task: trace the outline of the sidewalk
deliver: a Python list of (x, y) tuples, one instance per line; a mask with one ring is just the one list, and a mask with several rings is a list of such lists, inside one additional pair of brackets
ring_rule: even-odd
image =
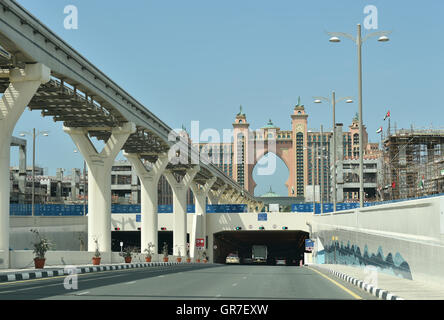
[(356, 266), (332, 264), (310, 264), (307, 266), (324, 270), (325, 270), (346, 281), (350, 282), (368, 292), (382, 299), (387, 300), (444, 300), (444, 287), (438, 284), (419, 282), (419, 281), (404, 279), (381, 272), (377, 272), (377, 286), (372, 286), (364, 281), (370, 277), (370, 272), (365, 272), (364, 268)]
[(60, 276), (72, 274), (72, 268), (76, 267), (76, 274), (106, 271), (126, 269), (161, 266), (184, 265), (198, 264), (193, 262), (189, 263), (181, 262), (137, 262), (135, 263), (126, 263), (104, 264), (97, 266), (93, 266), (92, 264), (80, 265), (66, 265), (48, 266), (43, 269), (27, 268), (29, 269), (0, 269), (0, 283), (7, 282), (42, 278)]

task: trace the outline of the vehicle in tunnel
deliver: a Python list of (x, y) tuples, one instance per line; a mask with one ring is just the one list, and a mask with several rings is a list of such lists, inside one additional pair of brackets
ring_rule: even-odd
[(240, 264), (240, 260), (241, 261), (237, 253), (231, 253), (227, 256), (226, 260), (226, 264)]
[(253, 262), (258, 263), (267, 263), (267, 246), (263, 245), (253, 245), (252, 248), (252, 258)]

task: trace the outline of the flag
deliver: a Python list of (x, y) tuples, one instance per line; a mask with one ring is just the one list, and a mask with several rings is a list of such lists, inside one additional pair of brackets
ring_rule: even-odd
[(385, 116), (384, 119), (385, 121), (389, 116), (390, 118), (390, 111), (388, 111)]
[(378, 133), (382, 132), (383, 128), (381, 127), (377, 129), (379, 130), (376, 131), (376, 133)]

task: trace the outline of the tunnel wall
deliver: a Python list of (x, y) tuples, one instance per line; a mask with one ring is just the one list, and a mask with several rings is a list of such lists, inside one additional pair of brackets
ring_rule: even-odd
[[(392, 274), (403, 278), (444, 284), (444, 197), (437, 197), (382, 205), (324, 215), (313, 216), (311, 238), (317, 240), (314, 253), (314, 261), (320, 263), (324, 258), (326, 263), (333, 263), (336, 254), (336, 263), (354, 265), (362, 267), (366, 265), (376, 265), (380, 271)], [(339, 241), (333, 241), (331, 237), (337, 237)]]

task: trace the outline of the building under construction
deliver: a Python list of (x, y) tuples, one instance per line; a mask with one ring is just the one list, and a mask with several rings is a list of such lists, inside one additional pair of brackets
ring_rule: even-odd
[(390, 134), (383, 140), (384, 146), (383, 185), (379, 186), (380, 195), (383, 200), (412, 198), (440, 193), (444, 192), (444, 130), (407, 130), (403, 129), (399, 130), (395, 129), (395, 133)]

